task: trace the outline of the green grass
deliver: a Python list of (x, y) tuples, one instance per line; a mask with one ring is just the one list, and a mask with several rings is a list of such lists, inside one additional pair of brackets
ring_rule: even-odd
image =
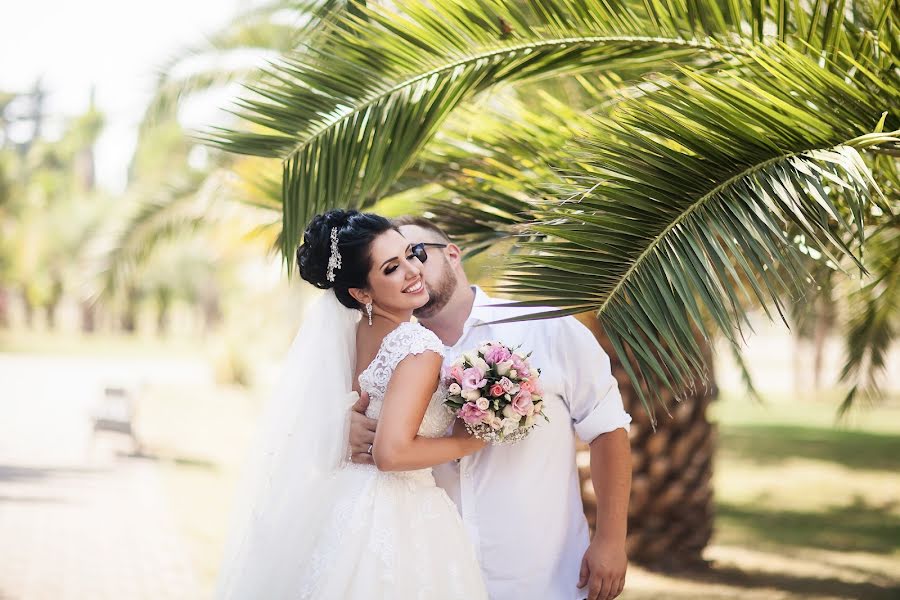
[(852, 469), (872, 471), (900, 471), (900, 436), (859, 430), (843, 430), (826, 426), (813, 427), (789, 424), (764, 424), (723, 424), (720, 430), (720, 453), (723, 458), (738, 458), (760, 465), (777, 466), (793, 459), (799, 459), (831, 463)]
[[(817, 548), (842, 552), (865, 552), (881, 554), (891, 554), (897, 551), (900, 538), (900, 517), (897, 513), (896, 504), (870, 504), (861, 494), (848, 504), (834, 505), (821, 510), (799, 511), (762, 508), (742, 503), (718, 502), (717, 515), (720, 529), (731, 530), (732, 541), (738, 543), (749, 538), (757, 541), (763, 540), (771, 546), (785, 546)], [(719, 541), (723, 541), (724, 534), (720, 533)], [(734, 535), (737, 530), (743, 535)]]

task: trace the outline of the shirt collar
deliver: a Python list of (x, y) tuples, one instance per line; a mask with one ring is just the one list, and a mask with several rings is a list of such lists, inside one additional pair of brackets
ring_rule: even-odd
[(472, 309), (466, 322), (466, 326), (473, 325), (479, 323), (487, 323), (493, 320), (494, 311), (493, 306), (497, 301), (489, 296), (478, 286), (471, 286), (475, 293), (475, 297)]

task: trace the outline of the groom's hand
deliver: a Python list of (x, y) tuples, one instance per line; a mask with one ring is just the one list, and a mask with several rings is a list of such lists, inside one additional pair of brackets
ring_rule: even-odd
[(624, 587), (627, 559), (624, 542), (616, 543), (599, 539), (595, 536), (584, 555), (581, 566), (578, 588), (588, 585), (587, 600), (611, 600), (620, 595)]
[(349, 439), (351, 452), (351, 462), (361, 464), (374, 464), (374, 459), (368, 449), (374, 444), (377, 421), (364, 416), (369, 403), (369, 397), (366, 392), (362, 392), (359, 399), (352, 407)]

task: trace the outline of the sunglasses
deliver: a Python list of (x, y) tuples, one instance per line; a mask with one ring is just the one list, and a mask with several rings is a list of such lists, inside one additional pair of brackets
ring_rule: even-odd
[(446, 248), (449, 244), (429, 243), (420, 242), (411, 246), (411, 252), (421, 263), (425, 263), (428, 258), (426, 247)]

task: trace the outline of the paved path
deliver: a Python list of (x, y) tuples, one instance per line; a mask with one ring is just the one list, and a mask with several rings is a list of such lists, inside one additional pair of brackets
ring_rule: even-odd
[(198, 596), (190, 566), (176, 531), (159, 479), (157, 467), (151, 460), (116, 455), (107, 444), (114, 436), (92, 440), (89, 414), (104, 385), (137, 383), (143, 378), (178, 380), (196, 377), (197, 370), (180, 363), (0, 354), (0, 600), (87, 600), (176, 599), (195, 600)]

